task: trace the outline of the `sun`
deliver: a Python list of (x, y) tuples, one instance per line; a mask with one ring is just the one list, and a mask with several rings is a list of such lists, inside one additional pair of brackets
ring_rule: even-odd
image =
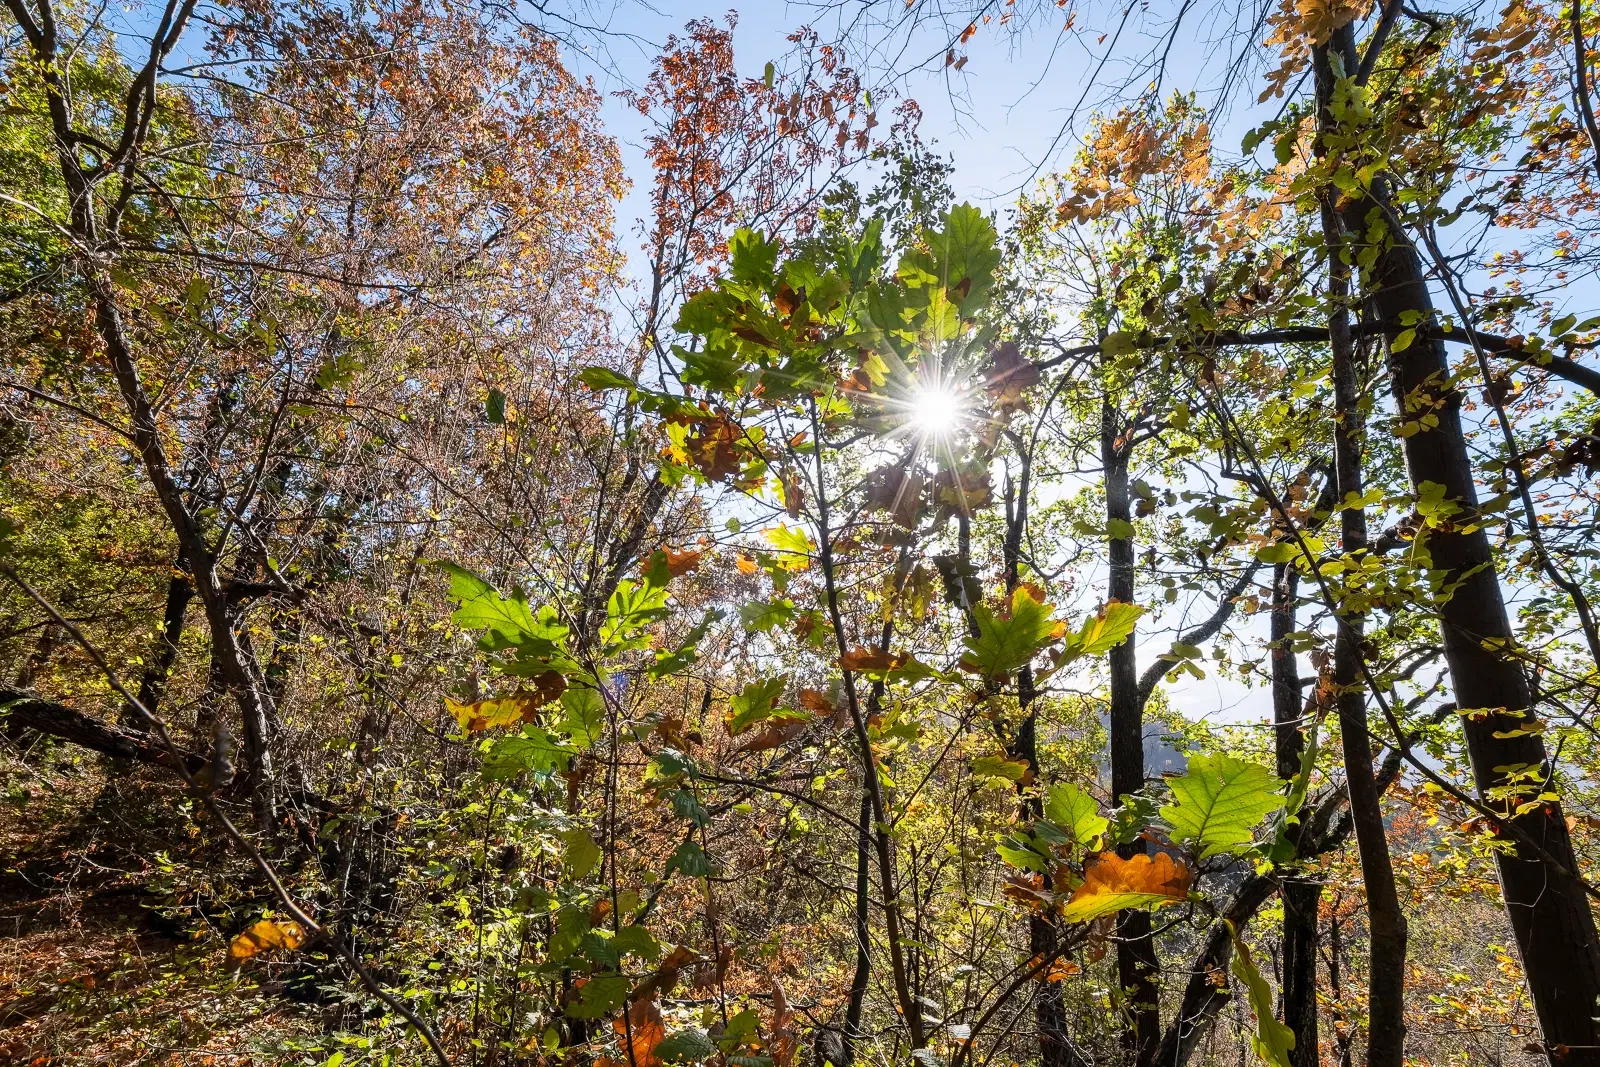
[(959, 397), (946, 387), (932, 386), (919, 389), (912, 398), (910, 408), (910, 420), (917, 430), (929, 437), (947, 436), (957, 427), (962, 415), (962, 405)]

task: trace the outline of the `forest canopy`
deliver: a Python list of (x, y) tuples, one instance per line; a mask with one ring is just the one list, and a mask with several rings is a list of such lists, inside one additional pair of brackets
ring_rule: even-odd
[[(70, 0), (6, 0), (0, 28), (0, 1063), (602, 1067), (1071, 1067), (1600, 1065), (1600, 284), (1599, 5), (1534, 0), (1427, 7), (1396, 0), (1104, 5), (1094, 0), (881, 0), (796, 7), (779, 55), (734, 54), (738, 16), (685, 11), (660, 43), (628, 27), (647, 6), (407, 0), (145, 0), (122, 9)], [(1047, 142), (1015, 146), (1033, 165), (1005, 196), (976, 198), (915, 97), (937, 92), (957, 118), (1003, 57), (1040, 54)], [(637, 78), (608, 65), (625, 44), (645, 57)]]

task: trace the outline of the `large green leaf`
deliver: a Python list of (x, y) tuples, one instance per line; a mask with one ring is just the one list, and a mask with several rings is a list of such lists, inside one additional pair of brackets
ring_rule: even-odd
[(598, 975), (587, 980), (579, 990), (576, 1000), (567, 1007), (566, 1014), (572, 1018), (592, 1020), (602, 1018), (621, 1006), (632, 984), (628, 977), (620, 975)]
[(1029, 662), (1043, 649), (1061, 637), (1065, 631), (1065, 625), (1054, 618), (1048, 605), (1035, 598), (1033, 589), (1023, 584), (1013, 592), (1008, 614), (1002, 616), (985, 604), (976, 605), (973, 612), (979, 632), (975, 637), (969, 636), (966, 641), (967, 651), (959, 663), (962, 668), (991, 678), (1007, 676)]
[(449, 595), (460, 604), (451, 619), (464, 628), (497, 631), (512, 641), (540, 629), (525, 599), (503, 597), (486, 581), (471, 571), (449, 562), (440, 561), (437, 565), (451, 577)]
[(1109, 825), (1109, 820), (1100, 814), (1097, 802), (1085, 791), (1070, 783), (1059, 783), (1050, 787), (1044, 807), (1044, 816), (1053, 825), (1063, 831), (1077, 845), (1084, 848), (1093, 847), (1095, 842), (1104, 835)]
[(699, 1063), (709, 1059), (717, 1053), (717, 1047), (705, 1031), (698, 1029), (690, 1029), (671, 1034), (661, 1041), (654, 1050), (657, 1057), (667, 1064)]
[(1068, 650), (1073, 656), (1100, 655), (1119, 645), (1133, 633), (1137, 621), (1145, 609), (1140, 606), (1113, 600), (1107, 603), (1096, 615), (1085, 622), (1082, 628), (1070, 636), (1067, 643)]
[(1253, 832), (1264, 817), (1284, 805), (1284, 798), (1279, 791), (1284, 783), (1264, 768), (1229, 755), (1195, 755), (1190, 761), (1188, 773), (1169, 782), (1176, 804), (1161, 807), (1160, 815), (1171, 825), (1173, 841), (1191, 843), (1201, 858), (1250, 848)]
[(748, 684), (732, 700), (732, 715), (728, 725), (728, 731), (731, 736), (737, 736), (752, 726), (770, 717), (777, 701), (782, 695), (788, 683), (788, 676), (781, 675), (776, 677)]
[(537, 725), (529, 724), (523, 727), (521, 734), (499, 738), (488, 750), (482, 770), (483, 777), (491, 781), (508, 779), (525, 772), (539, 773), (565, 769), (575, 750), (557, 740)]

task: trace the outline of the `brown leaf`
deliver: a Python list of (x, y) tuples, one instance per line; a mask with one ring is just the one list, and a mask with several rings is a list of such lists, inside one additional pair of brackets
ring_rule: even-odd
[(1038, 384), (1042, 375), (1034, 364), (1022, 356), (1019, 346), (1014, 342), (1008, 341), (999, 345), (992, 354), (989, 366), (985, 370), (986, 387), (1002, 415), (1024, 407), (1023, 396), (1026, 390)]
[(669, 574), (675, 578), (688, 573), (697, 567), (704, 555), (703, 551), (689, 550), (679, 551), (669, 548), (664, 549)]
[(798, 693), (798, 702), (801, 708), (823, 717), (831, 717), (834, 712), (834, 704), (828, 694), (819, 690), (802, 688)]
[(908, 659), (907, 654), (858, 647), (840, 656), (839, 665), (842, 669), (855, 672), (866, 671), (885, 671), (892, 670), (906, 663)]
[(658, 994), (663, 996), (670, 995), (678, 982), (682, 969), (699, 958), (694, 951), (684, 946), (678, 945), (658, 965), (656, 971), (640, 983), (631, 995), (635, 999), (654, 999)]
[(622, 1044), (630, 1067), (660, 1067), (662, 1062), (655, 1054), (656, 1049), (665, 1037), (665, 1024), (660, 1010), (653, 997), (635, 999), (628, 1011), (625, 1019), (620, 1017), (613, 1021), (613, 1028), (622, 1038)]
[(807, 721), (802, 719), (781, 719), (773, 721), (763, 729), (746, 737), (734, 751), (754, 752), (765, 751), (778, 747), (801, 734), (807, 725)]

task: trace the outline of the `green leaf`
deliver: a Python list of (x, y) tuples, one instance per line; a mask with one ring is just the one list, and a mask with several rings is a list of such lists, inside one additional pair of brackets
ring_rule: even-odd
[(1009, 613), (1003, 618), (986, 604), (975, 605), (973, 611), (979, 635), (966, 638), (967, 652), (958, 664), (964, 669), (991, 678), (1004, 677), (1031, 661), (1040, 651), (1060, 638), (1065, 631), (1065, 625), (1054, 618), (1048, 605), (1036, 599), (1030, 587), (1023, 585), (1014, 590)]
[(687, 789), (678, 789), (671, 795), (671, 804), (676, 815), (689, 821), (697, 827), (704, 827), (710, 823), (710, 816), (695, 794)]
[(626, 579), (619, 583), (608, 601), (607, 618), (600, 631), (601, 640), (611, 653), (648, 646), (649, 638), (643, 632), (645, 627), (668, 616), (667, 589)]
[(602, 736), (605, 718), (604, 702), (598, 691), (587, 685), (579, 684), (570, 687), (562, 693), (561, 702), (564, 712), (562, 720), (556, 724), (556, 729), (568, 736), (579, 749), (590, 747)]
[(1191, 757), (1188, 773), (1169, 782), (1176, 804), (1162, 807), (1160, 813), (1171, 827), (1174, 842), (1192, 842), (1202, 859), (1222, 853), (1240, 852), (1251, 847), (1253, 830), (1265, 816), (1283, 806), (1285, 799), (1279, 792), (1284, 783), (1264, 768), (1222, 753)]
[(775, 268), (780, 249), (777, 242), (767, 240), (764, 235), (747, 228), (739, 228), (728, 241), (730, 277), (734, 280), (763, 290), (771, 288), (775, 281)]
[(724, 612), (720, 609), (712, 609), (684, 638), (677, 649), (670, 652), (658, 652), (656, 661), (649, 669), (649, 677), (658, 680), (681, 671), (698, 660), (698, 646), (712, 625), (723, 618)]
[(568, 1006), (566, 1013), (571, 1018), (592, 1020), (602, 1018), (621, 1006), (631, 987), (631, 979), (621, 975), (598, 975), (587, 980), (578, 992), (577, 1000)]
[(1119, 645), (1133, 633), (1138, 619), (1145, 611), (1142, 607), (1113, 600), (1108, 602), (1095, 616), (1085, 622), (1081, 629), (1069, 637), (1065, 648), (1073, 657), (1102, 654)]
[(1015, 837), (1001, 837), (997, 839), (996, 849), (997, 853), (1005, 863), (1018, 868), (1043, 873), (1048, 870), (1048, 858), (1026, 841)]
[(1291, 1067), (1291, 1054), (1295, 1046), (1295, 1037), (1291, 1028), (1277, 1020), (1274, 1015), (1274, 998), (1271, 988), (1255, 965), (1247, 947), (1230, 921), (1229, 930), (1234, 942), (1235, 954), (1232, 964), (1233, 973), (1245, 984), (1249, 1004), (1256, 1020), (1257, 1030), (1250, 1038), (1253, 1049), (1263, 1062), (1272, 1067)]
[(1416, 329), (1408, 328), (1400, 331), (1389, 345), (1392, 353), (1403, 352), (1413, 344), (1416, 336)]
[(559, 742), (537, 725), (529, 724), (524, 726), (521, 734), (499, 738), (489, 747), (482, 770), (483, 777), (490, 781), (505, 780), (525, 772), (545, 773), (557, 770), (565, 770), (573, 753), (571, 748)]
[(556, 963), (567, 959), (576, 951), (590, 929), (586, 911), (575, 905), (570, 904), (561, 908), (556, 917), (555, 927), (548, 944), (547, 952), (550, 959)]
[(699, 1063), (709, 1059), (717, 1053), (716, 1045), (705, 1031), (695, 1028), (667, 1035), (655, 1048), (654, 1054), (667, 1064)]
[(568, 831), (563, 835), (566, 845), (564, 852), (563, 865), (568, 876), (575, 880), (581, 880), (593, 871), (602, 856), (602, 850), (585, 828), (577, 827)]
[(1044, 807), (1044, 817), (1057, 827), (1065, 831), (1076, 844), (1085, 848), (1091, 847), (1108, 830), (1109, 820), (1100, 814), (1097, 802), (1087, 792), (1070, 783), (1058, 783), (1049, 789)]
[(790, 599), (778, 598), (770, 601), (760, 601), (744, 604), (739, 609), (740, 619), (746, 630), (752, 633), (766, 632), (790, 624), (794, 617), (794, 604)]
[(1117, 518), (1111, 518), (1107, 524), (1107, 536), (1114, 540), (1125, 540), (1132, 539), (1135, 535), (1135, 528), (1131, 522)]
[(620, 953), (631, 955), (652, 962), (660, 957), (662, 950), (661, 945), (645, 926), (630, 924), (617, 931), (611, 940), (612, 946)]
[(1138, 348), (1138, 333), (1123, 331), (1109, 332), (1101, 343), (1101, 351), (1104, 356), (1112, 358), (1130, 354)]
[(489, 422), (495, 424), (504, 424), (506, 415), (506, 394), (498, 388), (492, 388), (489, 392), (486, 407), (486, 417)]
[(458, 602), (459, 608), (452, 614), (452, 620), (464, 628), (496, 631), (513, 641), (540, 629), (525, 600), (518, 598), (505, 599), (485, 580), (468, 570), (451, 563), (441, 561), (437, 565), (450, 576), (449, 596)]
[(1024, 761), (1012, 760), (1003, 754), (991, 754), (974, 759), (971, 764), (971, 772), (978, 777), (998, 779), (1014, 783), (1020, 782), (1029, 770), (1028, 764)]
[(782, 675), (748, 684), (733, 698), (728, 729), (730, 736), (737, 736), (752, 726), (772, 716), (775, 703), (782, 695), (788, 683), (788, 676)]
[(591, 366), (580, 372), (578, 376), (580, 381), (590, 389), (599, 392), (615, 388), (636, 389), (636, 383), (608, 367)]
[(687, 838), (679, 845), (670, 858), (666, 867), (668, 873), (676, 871), (690, 877), (704, 877), (710, 875), (713, 869), (710, 859), (698, 843)]
[(725, 1051), (730, 1051), (756, 1037), (759, 1031), (759, 1017), (751, 1009), (744, 1009), (728, 1020), (723, 1033), (716, 1038), (717, 1045)]

